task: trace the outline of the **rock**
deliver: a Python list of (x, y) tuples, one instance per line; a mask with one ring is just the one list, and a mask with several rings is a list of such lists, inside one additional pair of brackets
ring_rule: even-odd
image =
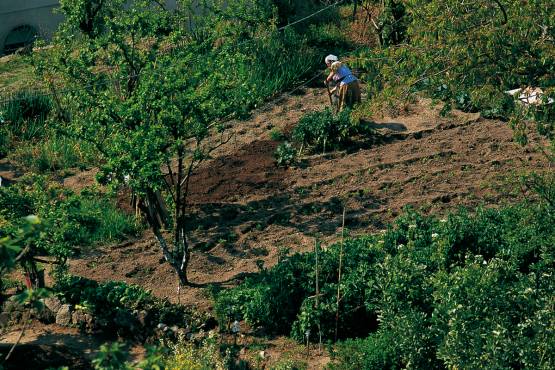
[(157, 326), (158, 329), (163, 330), (167, 330), (167, 325), (166, 325), (163, 323), (159, 323)]
[(57, 314), (57, 313), (62, 306), (62, 304), (60, 300), (56, 297), (49, 297), (45, 299), (44, 300), (44, 304), (52, 313)]
[(9, 318), (10, 318), (9, 314), (5, 313), (0, 313), (0, 327), (2, 327), (6, 326), (9, 322)]
[(11, 296), (4, 304), (3, 308), (2, 313), (8, 315), (8, 323), (18, 323), (23, 317), (23, 315), (26, 310), (24, 306), (14, 299), (13, 300)]
[(64, 326), (68, 326), (70, 325), (72, 320), (72, 316), (71, 313), (72, 309), (71, 305), (67, 304), (65, 304), (61, 306), (56, 315), (56, 324)]
[(86, 313), (83, 311), (81, 310), (77, 310), (72, 313), (72, 322), (73, 324), (78, 326), (82, 326), (86, 325), (87, 321)]
[(44, 305), (40, 308), (36, 308), (31, 310), (32, 315), (42, 322), (47, 324), (54, 323), (56, 318), (56, 312), (54, 312), (49, 309)]

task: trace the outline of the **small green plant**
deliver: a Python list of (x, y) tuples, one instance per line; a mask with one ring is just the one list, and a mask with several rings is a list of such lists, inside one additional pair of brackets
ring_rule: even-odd
[(286, 138), (285, 134), (278, 128), (273, 128), (270, 132), (270, 136), (271, 140), (276, 141), (284, 141)]
[(116, 208), (114, 201), (110, 200), (109, 196), (93, 189), (84, 189), (79, 195), (63, 188), (59, 184), (51, 182), (44, 176), (28, 176), (12, 186), (0, 188), (0, 237), (13, 234), (21, 224), (21, 218), (28, 214), (35, 214), (41, 218), (42, 230), (36, 241), (36, 248), (41, 253), (56, 257), (59, 262), (63, 262), (79, 248), (118, 240), (136, 234), (141, 227), (133, 216), (125, 214)]
[(297, 152), (289, 142), (284, 142), (278, 146), (274, 154), (278, 166), (288, 166), (294, 163), (296, 159)]
[(91, 164), (96, 160), (98, 154), (92, 145), (69, 138), (56, 133), (50, 132), (48, 136), (41, 141), (36, 143), (26, 143), (17, 147), (9, 157), (14, 162), (37, 173), (47, 173), (60, 170), (77, 167), (82, 169)]
[(42, 137), (45, 131), (45, 122), (52, 108), (52, 104), (49, 97), (41, 93), (24, 90), (16, 93), (8, 99), (0, 106), (0, 110), (2, 118), (2, 125), (7, 128), (11, 136), (16, 139), (24, 141), (36, 139)]
[(109, 344), (103, 344), (100, 348), (99, 352), (95, 358), (92, 362), (95, 370), (117, 370), (124, 369), (126, 360), (128, 354), (123, 343), (115, 342)]

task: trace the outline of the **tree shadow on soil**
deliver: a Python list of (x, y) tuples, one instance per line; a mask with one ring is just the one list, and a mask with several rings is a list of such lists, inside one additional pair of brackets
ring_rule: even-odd
[[(16, 346), (9, 360), (3, 363), (3, 368), (7, 370), (36, 369), (57, 368), (67, 366), (72, 369), (83, 370), (93, 369), (90, 360), (86, 358), (80, 351), (70, 349), (63, 344), (47, 344), (27, 343)], [(0, 353), (3, 359), (6, 356), (13, 344), (0, 344)], [(51, 343), (63, 343), (68, 340), (74, 341), (76, 338), (66, 335), (61, 335), (57, 342)]]
[[(328, 236), (338, 233), (341, 227), (341, 217), (343, 210), (343, 201), (337, 197), (333, 197), (326, 201), (312, 201), (304, 202), (295, 194), (282, 194), (269, 197), (263, 200), (250, 202), (244, 205), (231, 203), (211, 203), (198, 205), (189, 218), (189, 224), (195, 232), (191, 232), (191, 241), (197, 250), (208, 252), (218, 245), (223, 246), (230, 254), (244, 258), (254, 258), (264, 256), (268, 252), (260, 248), (253, 248), (246, 250), (236, 243), (240, 236), (246, 235), (254, 231), (263, 231), (272, 225), (277, 225), (293, 229), (306, 235), (321, 235)], [(358, 207), (350, 209), (345, 220), (346, 227), (353, 230), (371, 227), (383, 228), (383, 224), (379, 219), (371, 217), (371, 213), (381, 207), (381, 202), (374, 196), (367, 194), (356, 194)], [(216, 257), (211, 257), (217, 263), (223, 263)]]

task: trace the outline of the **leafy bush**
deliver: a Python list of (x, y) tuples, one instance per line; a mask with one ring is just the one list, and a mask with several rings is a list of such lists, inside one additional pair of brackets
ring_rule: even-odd
[[(547, 0), (521, 3), (517, 1), (507, 2), (478, 0), (470, 6), (457, 0), (418, 0), (414, 1), (384, 1), (384, 10), (380, 16), (392, 20), (396, 18), (395, 26), (405, 25), (405, 42), (394, 47), (370, 49), (363, 52), (360, 58), (353, 61), (353, 66), (364, 71), (363, 79), (368, 82), (368, 94), (371, 98), (361, 110), (372, 110), (385, 99), (395, 104), (403, 100), (412, 93), (424, 92), (446, 101), (445, 113), (454, 106), (464, 110), (480, 111), (484, 117), (509, 119), (518, 117), (514, 103), (504, 91), (520, 87), (530, 86), (541, 87), (547, 92), (554, 87), (553, 71), (555, 67), (552, 44), (554, 2)], [(387, 13), (395, 7), (395, 2), (404, 8), (404, 14), (397, 17)], [(555, 107), (544, 107), (539, 110), (555, 112)], [(541, 27), (536, 27), (537, 19), (546, 19)], [(552, 119), (547, 126), (553, 131)]]
[(307, 38), (308, 43), (323, 50), (334, 50), (334, 53), (342, 54), (352, 48), (351, 41), (346, 38), (344, 29), (337, 25), (332, 23), (326, 23), (328, 24), (312, 25), (308, 26)]
[(0, 237), (9, 234), (19, 228), (21, 217), (30, 214), (36, 214), (42, 219), (43, 231), (35, 243), (41, 252), (64, 260), (81, 246), (86, 246), (118, 240), (136, 234), (140, 227), (132, 216), (126, 215), (117, 209), (113, 203), (99, 200), (106, 199), (106, 195), (94, 190), (84, 190), (80, 194), (76, 194), (56, 184), (48, 182), (45, 177), (33, 176), (11, 186), (0, 188), (0, 223), (4, 224), (0, 233)]
[(144, 359), (136, 363), (131, 363), (125, 360), (130, 357), (123, 344), (118, 342), (102, 345), (98, 353), (92, 363), (96, 370), (129, 370), (133, 369), (154, 370), (165, 369), (172, 370), (193, 369), (206, 370), (211, 369), (220, 370), (233, 368), (231, 361), (230, 353), (226, 353), (224, 357), (220, 351), (217, 337), (211, 336), (199, 345), (196, 345), (181, 338), (175, 343), (170, 343), (165, 346), (153, 347), (148, 347), (147, 352)]
[[(156, 326), (161, 323), (171, 326), (176, 325), (183, 328), (188, 327), (192, 330), (196, 330), (203, 322), (203, 317), (180, 305), (174, 305), (165, 300), (156, 298), (148, 291), (138, 286), (112, 281), (101, 283), (81, 277), (64, 274), (57, 278), (53, 289), (60, 298), (65, 302), (73, 305), (77, 305), (82, 309), (93, 314), (100, 329), (108, 333), (117, 333), (121, 335), (138, 336), (145, 338), (152, 334)], [(145, 311), (144, 326), (140, 325), (135, 313), (139, 311)]]
[(292, 139), (299, 145), (310, 147), (316, 150), (319, 149), (326, 150), (345, 143), (354, 135), (360, 132), (362, 127), (350, 117), (350, 110), (346, 110), (334, 115), (330, 108), (326, 108), (325, 110), (312, 112), (305, 114), (294, 129), (292, 133)]
[(362, 370), (379, 369), (397, 369), (401, 367), (397, 359), (394, 349), (397, 338), (393, 337), (386, 332), (377, 331), (364, 339), (347, 340), (338, 344), (334, 356), (334, 361), (330, 366), (330, 370), (341, 370), (358, 369)]
[[(318, 334), (317, 324), (321, 325), (323, 338), (330, 339), (334, 337), (335, 327), (336, 302), (339, 255), (341, 248), (340, 244), (335, 244), (324, 251), (320, 251), (319, 260), (319, 280), (321, 296), (318, 301), (314, 299), (315, 289), (315, 253), (297, 254), (286, 258), (277, 265), (263, 272), (256, 277), (248, 279), (238, 288), (220, 292), (216, 298), (216, 313), (221, 326), (225, 327), (227, 322), (237, 317), (244, 319), (252, 325), (274, 333), (289, 334), (302, 342), (306, 329)], [(374, 290), (368, 286), (373, 280), (373, 275), (383, 254), (377, 244), (377, 238), (361, 238), (345, 241), (343, 263), (344, 275), (341, 283), (342, 297), (340, 310), (339, 333), (340, 337), (365, 335), (372, 329), (372, 322), (376, 323), (376, 316), (373, 310)], [(359, 320), (366, 320), (371, 326), (361, 328)]]

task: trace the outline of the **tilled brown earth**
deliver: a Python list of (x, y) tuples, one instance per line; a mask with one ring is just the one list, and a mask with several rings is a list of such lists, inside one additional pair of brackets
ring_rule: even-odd
[[(346, 225), (353, 235), (383, 230), (407, 205), (427, 214), (443, 215), (462, 205), (474, 210), (478, 205), (495, 206), (515, 202), (527, 195), (511, 179), (524, 172), (548, 170), (549, 163), (537, 152), (521, 147), (512, 141), (512, 130), (504, 122), (482, 119), (479, 115), (456, 112), (445, 118), (439, 116), (440, 107), (431, 107), (430, 101), (421, 100), (401, 117), (379, 119), (369, 124), (375, 129), (375, 136), (357, 139), (348, 151), (304, 156), (297, 166), (287, 169), (275, 167), (273, 154), (278, 144), (270, 139), (270, 131), (273, 127), (289, 133), (305, 112), (322, 108), (326, 103), (326, 97), (320, 90), (310, 89), (301, 96), (285, 96), (255, 112), (250, 120), (230, 124), (235, 136), (195, 173), (191, 193), (194, 209), (191, 219), (190, 240), (194, 248), (189, 277), (198, 286), (183, 288), (179, 299), (176, 292), (176, 275), (163, 260), (154, 237), (148, 232), (140, 239), (102, 248), (93, 253), (71, 262), (71, 272), (100, 281), (123, 280), (152, 290), (154, 294), (210, 311), (212, 303), (205, 288), (210, 284), (232, 286), (249, 274), (257, 272), (261, 264), (268, 266), (275, 264), (283, 247), (295, 251), (306, 251), (312, 249), (316, 236), (328, 244), (337, 240), (341, 228), (343, 207), (346, 207)], [(303, 360), (302, 350), (288, 340), (278, 338), (265, 344), (270, 356), (269, 364), (288, 353)], [(310, 356), (308, 368), (322, 368), (328, 357)], [(78, 187), (84, 179), (68, 179), (67, 183)]]
[[(182, 289), (180, 300), (210, 310), (210, 302), (203, 288), (208, 284), (232, 285), (247, 274), (258, 271), (257, 264), (273, 265), (283, 246), (297, 252), (312, 249), (315, 235), (328, 243), (336, 239), (341, 227), (343, 205), (346, 205), (346, 225), (353, 234), (372, 232), (385, 228), (408, 205), (427, 214), (441, 215), (462, 205), (473, 209), (480, 205), (496, 206), (523, 198), (519, 188), (509, 183), (514, 174), (535, 170), (544, 171), (548, 165), (542, 156), (513, 142), (511, 129), (504, 122), (482, 119), (476, 114), (457, 112), (446, 118), (439, 116), (440, 107), (432, 107), (428, 100), (421, 100), (403, 117), (383, 118), (370, 123), (377, 133), (370, 138), (360, 138), (353, 144), (354, 150), (305, 156), (296, 167), (287, 169), (275, 167), (273, 153), (278, 144), (270, 139), (270, 129), (277, 128), (288, 133), (305, 112), (323, 108), (327, 98), (320, 90), (310, 89), (302, 96), (285, 96), (253, 113), (252, 120), (230, 124), (235, 134), (233, 140), (218, 150), (211, 161), (205, 163), (194, 175), (191, 198), (196, 206), (191, 221), (191, 241), (194, 246), (189, 278), (200, 287)], [(152, 289), (155, 294), (177, 301), (175, 275), (162, 259), (156, 242), (149, 232), (142, 239), (104, 248), (71, 263), (71, 272), (98, 280), (122, 280)]]

